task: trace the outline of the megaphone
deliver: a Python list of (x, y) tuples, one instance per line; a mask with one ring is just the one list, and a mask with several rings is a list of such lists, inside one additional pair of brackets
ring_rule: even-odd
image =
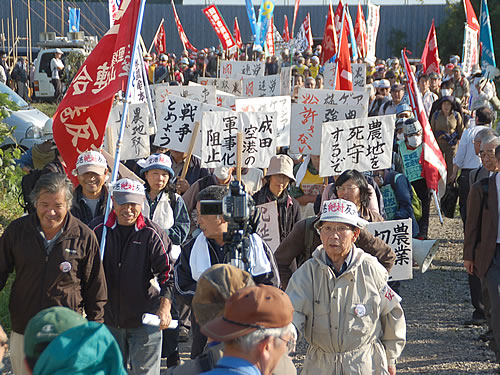
[(416, 262), (420, 268), (422, 273), (426, 272), (431, 264), (434, 257), (439, 247), (439, 240), (424, 240), (412, 239), (412, 244), (413, 258)]

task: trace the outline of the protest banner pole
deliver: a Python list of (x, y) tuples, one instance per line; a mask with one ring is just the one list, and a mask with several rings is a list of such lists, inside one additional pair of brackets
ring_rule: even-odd
[[(110, 185), (112, 186), (116, 181), (117, 179), (120, 161), (120, 157), (121, 145), (128, 116), (129, 104), (129, 97), (132, 86), (132, 82), (134, 75), (129, 73), (127, 83), (123, 112), (120, 125), (119, 135), (116, 144), (116, 150)], [(137, 57), (138, 43), (143, 20), (145, 6), (146, 0), (141, 0), (139, 10), (131, 55), (130, 65), (131, 69), (133, 68)], [(105, 252), (107, 228), (104, 224), (100, 248), (101, 250), (101, 260), (103, 260)], [(104, 223), (106, 223), (109, 216), (111, 205), (111, 191), (108, 195), (105, 212)]]
[(342, 45), (342, 41), (344, 29), (345, 13), (345, 7), (348, 5), (344, 5), (344, 7), (342, 13), (342, 18), (341, 31), (339, 41), (339, 47), (336, 54), (335, 59), (335, 73), (333, 77), (333, 90), (337, 89), (336, 88), (337, 78), (338, 62), (339, 58), (339, 53), (341, 49)]
[[(148, 109), (151, 115), (150, 117), (156, 134), (157, 131), (157, 125), (156, 118), (152, 102), (151, 94), (149, 86), (149, 82), (148, 73), (145, 64), (144, 59), (141, 59), (141, 64), (143, 71), (143, 79), (146, 96), (148, 107)], [(145, 50), (145, 46), (141, 47)]]
[(181, 173), (180, 178), (185, 179), (189, 166), (192, 155), (196, 140), (200, 127), (200, 123), (197, 121), (194, 128), (193, 135), (192, 135), (186, 159), (184, 161), (184, 165)]
[(164, 18), (162, 18), (155, 34), (152, 40), (152, 42), (148, 50), (148, 54), (150, 54), (152, 49), (154, 45), (154, 41), (155, 41), (158, 34), (160, 30), (160, 29), (164, 22)]
[(441, 225), (443, 225), (444, 224), (442, 216), (440, 207), (439, 202), (436, 191), (432, 189), (431, 190), (432, 194), (434, 198), (434, 201), (436, 205), (439, 218)]
[(237, 136), (237, 180), (241, 182), (242, 163), (243, 143), (243, 133), (238, 131)]

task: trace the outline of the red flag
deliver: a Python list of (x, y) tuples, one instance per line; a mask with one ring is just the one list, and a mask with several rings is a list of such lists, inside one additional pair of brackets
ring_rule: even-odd
[(112, 106), (115, 94), (120, 90), (125, 90), (131, 63), (131, 56), (140, 2), (133, 0), (122, 0), (115, 25), (107, 32), (84, 62), (70, 85), (53, 118), (53, 135), (58, 149), (66, 165), (66, 172), (69, 177), (73, 177), (71, 173), (75, 167), (77, 157), (82, 152), (92, 149), (97, 150), (101, 147), (109, 114)]
[(308, 49), (314, 48), (313, 47), (314, 43), (313, 40), (312, 31), (310, 14), (308, 13), (306, 18), (307, 20), (304, 24), (306, 38), (307, 38), (309, 45)]
[(285, 14), (284, 16), (284, 21), (283, 38), (284, 42), (286, 42), (288, 43), (290, 39), (288, 24), (287, 16)]
[(183, 48), (191, 50), (195, 52), (199, 52), (198, 51), (189, 41), (185, 33), (180, 20), (176, 11), (175, 5), (173, 0), (171, 2), (172, 6), (175, 20), (178, 30), (179, 36), (183, 45)]
[(166, 51), (166, 36), (163, 22), (159, 28), (158, 32), (154, 41), (154, 45), (157, 55), (164, 54)]
[[(352, 77), (352, 72), (350, 59), (351, 55), (349, 50), (348, 39), (348, 31), (347, 33), (345, 25), (340, 39), (337, 57), (336, 77), (336, 90), (346, 90), (351, 91), (353, 90)], [(347, 23), (344, 14), (344, 24)]]
[(220, 41), (225, 51), (226, 50), (231, 50), (235, 48), (236, 44), (233, 38), (218, 9), (215, 5), (211, 5), (201, 11), (205, 14), (211, 25), (217, 34)]
[(367, 53), (367, 30), (366, 23), (362, 8), (360, 3), (358, 3), (358, 6), (356, 22), (354, 32), (357, 45), (358, 53), (361, 58), (365, 58)]
[(268, 31), (266, 35), (266, 45), (268, 50), (268, 54), (272, 57), (275, 53), (274, 33), (274, 18), (272, 17), (270, 23), (268, 27)]
[(343, 22), (342, 21), (343, 10), (344, 4), (343, 6), (342, 0), (339, 0), (339, 2), (335, 12), (334, 17), (335, 28), (337, 35), (337, 39), (339, 39), (340, 35), (340, 30)]
[(334, 16), (333, 7), (330, 1), (328, 14), (323, 36), (322, 49), (320, 60), (321, 65), (323, 65), (327, 62), (334, 56), (337, 51), (338, 42), (334, 24)]
[(418, 89), (416, 80), (407, 58), (405, 49), (403, 52), (404, 67), (407, 80), (407, 87), (413, 112), (423, 128), (423, 150), (420, 161), (422, 168), (422, 176), (426, 181), (428, 188), (436, 191), (441, 196), (445, 193), (447, 175), (446, 164), (441, 151), (434, 136), (424, 109), (421, 93)]
[(467, 23), (469, 27), (476, 31), (478, 31), (477, 32), (479, 36), (480, 26), (473, 7), (469, 0), (464, 0), (464, 5), (466, 16)]
[(425, 74), (429, 74), (433, 72), (439, 73), (439, 65), (440, 61), (438, 53), (437, 40), (436, 32), (435, 27), (434, 20), (433, 18), (424, 49), (422, 53), (421, 62)]
[(295, 0), (294, 12), (294, 16), (292, 26), (292, 32), (290, 36), (290, 38), (292, 38), (293, 40), (294, 35), (293, 37), (294, 32), (294, 28), (296, 21), (298, 11), (300, 3), (300, 0)]
[(233, 34), (235, 42), (237, 46), (237, 47), (241, 49), (243, 45), (242, 42), (241, 35), (237, 19), (237, 17), (235, 17), (234, 22), (234, 27)]

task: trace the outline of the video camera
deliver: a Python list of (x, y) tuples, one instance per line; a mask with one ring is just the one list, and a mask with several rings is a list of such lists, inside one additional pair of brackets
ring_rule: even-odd
[(246, 192), (243, 185), (238, 181), (232, 181), (229, 186), (229, 194), (221, 200), (204, 200), (200, 201), (200, 211), (201, 215), (222, 215), (228, 224), (228, 231), (223, 233), (225, 259), (223, 263), (228, 263), (241, 269), (249, 271), (250, 265), (249, 263), (250, 235), (256, 232), (260, 217), (260, 212), (256, 207), (254, 202), (250, 195)]

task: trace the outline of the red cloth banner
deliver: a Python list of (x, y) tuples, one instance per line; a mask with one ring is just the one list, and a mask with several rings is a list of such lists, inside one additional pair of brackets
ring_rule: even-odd
[(273, 56), (275, 53), (274, 33), (274, 19), (272, 16), (270, 24), (269, 25), (268, 30), (266, 34), (266, 43), (268, 52), (270, 56)]
[(436, 141), (425, 111), (421, 94), (418, 89), (416, 80), (406, 55), (406, 48), (403, 52), (403, 60), (405, 72), (407, 79), (407, 90), (410, 98), (410, 102), (414, 114), (422, 126), (423, 130), (423, 150), (420, 161), (422, 168), (422, 177), (424, 178), (429, 189), (433, 189), (440, 196), (444, 195), (446, 187), (446, 181), (447, 175), (446, 164), (441, 151)]
[(337, 35), (335, 31), (334, 20), (334, 16), (333, 7), (330, 2), (328, 14), (323, 36), (322, 49), (320, 60), (321, 65), (323, 65), (327, 62), (334, 56), (337, 51), (338, 43), (337, 39)]
[(284, 15), (284, 21), (283, 38), (284, 42), (288, 43), (290, 39), (288, 24), (288, 20), (286, 15)]
[(342, 0), (339, 0), (338, 6), (337, 7), (335, 11), (334, 18), (335, 29), (337, 34), (337, 39), (341, 38), (340, 37), (340, 32), (342, 25), (342, 19), (344, 4), (343, 6)]
[(53, 118), (53, 135), (58, 149), (66, 165), (66, 172), (69, 177), (73, 177), (71, 173), (75, 166), (78, 155), (87, 150), (97, 150), (101, 147), (109, 115), (115, 95), (119, 90), (125, 90), (130, 69), (132, 48), (135, 32), (135, 27), (141, 2), (134, 0), (123, 0), (120, 7), (115, 24), (103, 37), (84, 62), (70, 85)]
[(434, 18), (432, 21), (431, 27), (429, 31), (424, 49), (422, 53), (421, 62), (425, 74), (429, 74), (433, 72), (439, 73), (439, 65), (440, 61), (438, 53), (437, 38), (434, 21)]
[(479, 36), (480, 29), (480, 25), (479, 23), (473, 7), (470, 1), (471, 0), (464, 0), (464, 5), (466, 16), (467, 23), (469, 27), (476, 31)]
[(338, 47), (336, 74), (337, 74), (336, 83), (336, 90), (346, 90), (351, 91), (353, 90), (352, 75), (352, 71), (350, 59), (351, 55), (349, 50), (348, 37), (348, 28), (344, 25), (347, 24), (346, 14), (345, 9), (343, 13), (344, 20), (343, 25), (344, 23), (343, 31), (339, 43), (339, 49)]
[(237, 17), (235, 17), (234, 24), (234, 28), (233, 32), (234, 40), (236, 44), (237, 47), (241, 49), (243, 46), (241, 37), (241, 33), (239, 27)]
[(173, 0), (172, 0), (171, 4), (172, 4), (175, 21), (178, 29), (179, 36), (183, 45), (184, 49), (190, 50), (195, 52), (199, 52), (198, 51), (189, 41), (184, 31), (183, 27), (176, 11), (175, 5)]
[(235, 48), (236, 44), (233, 39), (230, 31), (224, 21), (220, 13), (215, 5), (211, 5), (201, 11), (205, 14), (223, 46), (224, 50), (230, 50)]
[(160, 27), (156, 37), (154, 41), (154, 45), (157, 55), (163, 54), (166, 53), (166, 35), (165, 30), (163, 22)]
[(298, 11), (300, 3), (300, 0), (295, 0), (294, 12), (294, 16), (292, 26), (292, 32), (290, 36), (290, 38), (294, 38), (294, 28), (296, 21)]
[(355, 37), (359, 56), (364, 59), (367, 55), (367, 28), (365, 19), (362, 8), (360, 3), (358, 3), (358, 6), (356, 22), (354, 30)]

